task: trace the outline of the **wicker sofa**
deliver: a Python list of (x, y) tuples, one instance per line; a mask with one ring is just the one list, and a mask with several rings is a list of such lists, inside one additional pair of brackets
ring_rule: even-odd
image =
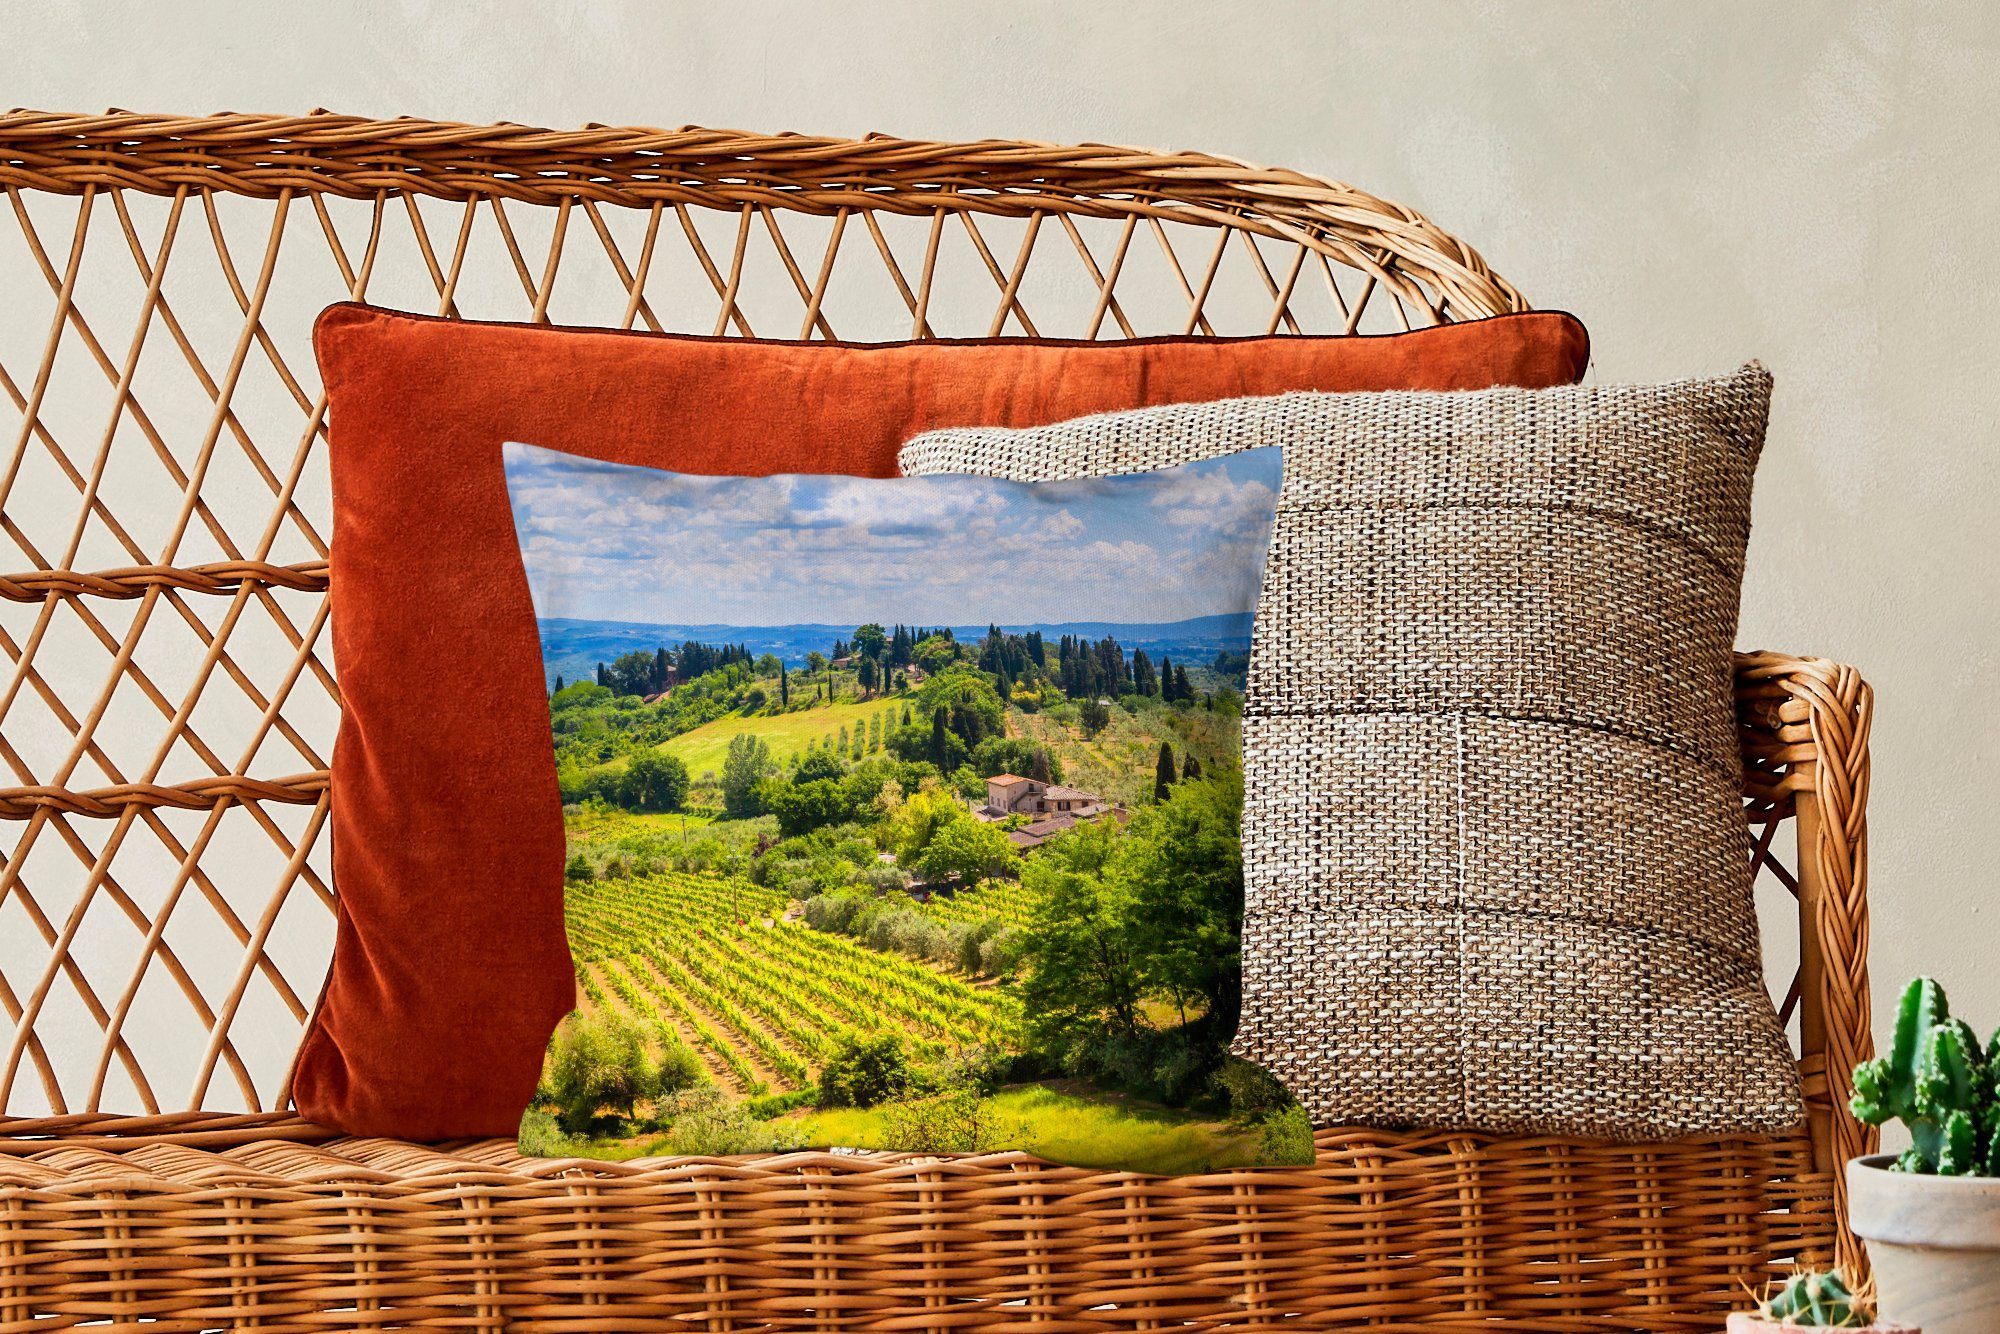
[[(1869, 1051), (1864, 870), (1869, 690), (1850, 667), (1765, 652), (1738, 659), (1746, 802), (1762, 884), (1798, 917), (1797, 974), (1786, 997), (1812, 1116), (1796, 1135), (1642, 1145), (1328, 1128), (1314, 1167), (1164, 1179), (1056, 1168), (1016, 1154), (943, 1159), (828, 1155), (572, 1164), (520, 1160), (507, 1142), (424, 1145), (339, 1137), (286, 1114), (286, 1063), (324, 969), (334, 899), (322, 829), (338, 688), (326, 656), (324, 412), (306, 345), (310, 310), (345, 297), (464, 315), (826, 338), (1369, 331), (1524, 309), (1523, 297), (1428, 219), (1340, 184), (1205, 155), (993, 141), (951, 144), (590, 127), (570, 132), (334, 117), (14, 114), (0, 117), (0, 175), (10, 199), (0, 270), (10, 320), (0, 345), (11, 449), (0, 486), (0, 642), (9, 662), (0, 722), (8, 858), (0, 878), (0, 1001), (11, 1024), (0, 1080), (0, 1328), (734, 1330), (1309, 1328), (1600, 1330), (1718, 1328), (1717, 1311), (1795, 1261), (1861, 1260), (1845, 1224), (1839, 1164), (1873, 1142), (1844, 1112), (1848, 1070)], [(74, 495), (58, 514), (18, 496)]]

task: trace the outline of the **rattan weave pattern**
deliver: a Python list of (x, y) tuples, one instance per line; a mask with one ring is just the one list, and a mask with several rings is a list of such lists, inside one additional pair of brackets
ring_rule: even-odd
[(1838, 1108), (1846, 1071), (1868, 1045), (1865, 884), (1868, 689), (1850, 668), (1771, 654), (1737, 661), (1755, 861), (1767, 885), (1800, 899), (1802, 970), (1784, 1007), (1798, 1022), (1812, 1135), (1632, 1147), (1568, 1140), (1327, 1132), (1313, 1170), (1153, 1181), (988, 1159), (921, 1164), (872, 1157), (531, 1166), (502, 1144), (440, 1148), (341, 1140), (281, 1116), (285, 1067), (324, 969), (334, 900), (321, 829), (339, 690), (326, 657), (324, 409), (306, 340), (317, 307), (350, 298), (451, 315), (826, 338), (1374, 331), (1525, 307), (1474, 252), (1419, 215), (1338, 184), (1205, 155), (1002, 142), (967, 145), (596, 127), (573, 131), (313, 117), (0, 115), (0, 420), (0, 662), (0, 816), (8, 836), (0, 888), (0, 1249), (0, 1327), (355, 1329), (384, 1327), (797, 1329), (1305, 1327), (1596, 1329), (1710, 1327), (1712, 1312), (1790, 1257), (1842, 1250), (1835, 1165), (1869, 1141)]

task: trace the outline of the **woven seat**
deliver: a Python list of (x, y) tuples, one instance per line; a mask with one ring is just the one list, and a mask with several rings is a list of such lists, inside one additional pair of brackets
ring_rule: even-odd
[(1746, 803), (1768, 915), (1796, 914), (1797, 937), (1766, 942), (1794, 976), (1780, 1003), (1797, 1039), (1811, 1122), (1794, 1135), (1642, 1145), (1344, 1129), (1321, 1131), (1316, 1165), (1162, 1179), (1052, 1167), (1017, 1154), (944, 1159), (832, 1154), (618, 1163), (521, 1160), (508, 1142), (431, 1146), (338, 1137), (285, 1115), (287, 1064), (327, 963), (334, 898), (322, 830), (339, 687), (326, 658), (324, 408), (307, 349), (307, 320), (325, 302), (352, 297), (451, 315), (822, 338), (1370, 332), (1526, 308), (1474, 252), (1420, 216), (1339, 184), (1200, 155), (998, 142), (958, 145), (593, 127), (571, 132), (394, 121), (14, 113), (0, 118), (0, 167), (12, 220), (0, 226), (0, 382), (15, 415), (0, 497), (0, 646), (10, 670), (0, 705), (0, 817), (9, 842), (0, 883), (0, 1112), (0, 1330), (57, 1328), (914, 1330), (1241, 1328), (1708, 1330), (1743, 1291), (1796, 1261), (1857, 1263), (1835, 1169), (1874, 1141), (1843, 1112), (1849, 1069), (1869, 1049), (1864, 874), (1869, 690), (1849, 667), (1768, 653), (1738, 658)]

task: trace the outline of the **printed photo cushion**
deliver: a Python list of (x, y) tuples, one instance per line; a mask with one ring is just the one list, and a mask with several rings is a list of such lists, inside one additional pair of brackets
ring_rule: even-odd
[(650, 470), (510, 443), (505, 470), (542, 647), (550, 724), (539, 751), (561, 787), (569, 848), (561, 886), (580, 1002), (554, 1033), (518, 1142), (535, 1155), (726, 1154), (808, 1147), (940, 1153), (1021, 1150), (1074, 1165), (1165, 1173), (1311, 1161), (1307, 1115), (1269, 1074), (1227, 1054), (1241, 1002), (1241, 693), (1282, 468), (1274, 448), (1116, 478), (1025, 484), (985, 478), (714, 477)]
[(512, 1134), (534, 1085), (551, 1028), (575, 1001), (553, 869), (562, 863), (563, 831), (555, 783), (539, 760), (548, 722), (527, 590), (518, 571), (498, 451), (507, 439), (526, 439), (613, 461), (711, 473), (822, 472), (890, 476), (898, 446), (925, 428), (976, 424), (1030, 425), (1109, 409), (1297, 389), (1454, 388), (1574, 382), (1585, 370), (1588, 338), (1574, 318), (1552, 312), (1516, 315), (1384, 337), (1162, 339), (1089, 345), (1016, 339), (872, 345), (785, 342), (444, 320), (349, 304), (329, 308), (315, 328), (315, 348), (328, 400), (333, 507), (333, 651), (344, 700), (332, 761), (331, 838), (340, 917), (329, 980), (300, 1050), (292, 1090), (302, 1116), (352, 1133), (422, 1139)]
[(1040, 480), (1144, 469), (1280, 444), (1287, 468), (1252, 662), (1246, 720), (1244, 1014), (1234, 1050), (1280, 1077), (1316, 1120), (1632, 1139), (1785, 1131), (1803, 1116), (1795, 1066), (1763, 982), (1732, 701), (1732, 653), (1755, 467), (1762, 446), (1771, 378), (1754, 364), (1726, 377), (1667, 384), (1445, 394), (1297, 395), (1112, 414), (1030, 431), (940, 431), (903, 450), (906, 473), (977, 472)]

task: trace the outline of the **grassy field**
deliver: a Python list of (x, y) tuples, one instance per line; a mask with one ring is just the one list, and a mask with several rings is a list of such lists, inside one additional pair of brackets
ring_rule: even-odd
[[(1260, 1138), (1257, 1131), (1237, 1128), (1199, 1113), (1171, 1109), (1123, 1095), (1038, 1084), (1003, 1089), (991, 1100), (995, 1122), (1018, 1127), (1021, 1134), (1007, 1136), (1008, 1145), (1057, 1162), (1083, 1167), (1114, 1168), (1143, 1161), (1148, 1171), (1169, 1174), (1229, 1169), (1259, 1163)], [(886, 1114), (878, 1110), (840, 1109), (800, 1113), (786, 1122), (804, 1144), (897, 1150)]]
[(1150, 800), (1160, 742), (1166, 741), (1181, 760), (1191, 746), (1204, 764), (1240, 753), (1240, 719), (1232, 714), (1170, 708), (1150, 701), (1135, 714), (1114, 706), (1109, 726), (1094, 738), (1084, 739), (1079, 730), (1045, 715), (1028, 715), (1012, 709), (1009, 714), (1010, 733), (1043, 743), (1062, 758), (1065, 784), (1137, 805)]
[(711, 815), (697, 811), (682, 813), (644, 813), (594, 805), (565, 812), (565, 829), (573, 842), (610, 841), (644, 835), (679, 835), (684, 831), (697, 831), (714, 822)]
[(865, 701), (843, 699), (835, 703), (775, 716), (725, 717), (703, 725), (661, 744), (661, 750), (680, 759), (697, 781), (707, 772), (720, 773), (732, 738), (745, 734), (762, 737), (771, 747), (775, 759), (782, 760), (830, 737), (835, 737), (843, 726), (851, 730), (858, 723), (865, 728), (874, 714), (893, 708), (899, 724), (904, 701), (901, 696), (887, 696)]

